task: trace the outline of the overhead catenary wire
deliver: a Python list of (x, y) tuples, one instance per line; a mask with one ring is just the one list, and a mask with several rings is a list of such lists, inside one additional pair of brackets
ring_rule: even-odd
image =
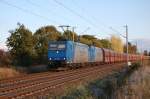
[[(94, 23), (92, 21), (83, 16), (72, 9), (66, 6), (67, 6), (60, 2), (60, 1), (57, 0), (52, 0), (57, 3), (58, 5), (62, 6), (64, 8), (73, 14), (74, 14), (89, 24), (92, 25), (92, 27), (96, 28), (97, 30), (100, 30), (98, 29), (99, 28), (99, 25)], [(115, 34), (118, 34), (121, 35), (122, 37), (125, 37), (119, 32), (115, 29), (114, 28), (110, 27), (103, 23), (103, 26), (115, 32)], [(98, 21), (95, 19), (95, 17), (92, 17), (92, 19), (94, 19), (95, 21)], [(110, 35), (110, 33), (108, 33), (107, 32), (103, 30), (107, 34)], [(101, 22), (102, 23), (102, 22)], [(97, 28), (96, 27), (97, 27)], [(96, 32), (95, 33), (96, 33)]]
[[(10, 3), (4, 0), (1, 0), (0, 3), (2, 3), (9, 6), (16, 8), (19, 10), (21, 10), (23, 12), (36, 16), (42, 18), (42, 19), (50, 21), (54, 23), (58, 23), (56, 21), (49, 18), (45, 16), (43, 16), (39, 14), (29, 10), (23, 8), (16, 5)], [(71, 9), (60, 2), (59, 2), (56, 0), (54, 0), (56, 3), (62, 6), (66, 9), (70, 11), (72, 13), (76, 15), (81, 18), (81, 19), (85, 21), (91, 25), (95, 28), (96, 25), (94, 23), (87, 19), (83, 16)], [(38, 7), (42, 7), (40, 5), (36, 4), (35, 4), (29, 0), (26, 1), (28, 1), (33, 5)]]
[[(115, 34), (121, 35), (122, 37), (126, 37), (120, 33), (122, 32), (120, 32), (112, 27), (111, 25), (111, 27), (107, 25), (103, 22), (99, 20), (98, 20), (92, 15), (93, 14), (89, 15), (85, 12), (87, 12), (85, 8), (82, 7), (77, 5), (77, 3), (73, 1), (76, 5), (77, 7), (85, 11), (83, 12), (90, 17), (91, 17), (92, 20), (97, 22), (97, 21), (101, 23), (100, 25), (110, 30), (111, 30), (115, 32)], [(99, 24), (95, 23), (97, 24), (98, 27), (99, 25)], [(107, 34), (111, 35), (108, 33), (107, 33)]]
[[(26, 0), (26, 2), (33, 6), (38, 8), (42, 8), (49, 13), (51, 13), (56, 15), (58, 14), (57, 13), (50, 9), (45, 7), (46, 6), (41, 6), (40, 4), (36, 3), (34, 3), (34, 2), (30, 0)], [(60, 17), (64, 19), (63, 20), (67, 21), (65, 22), (72, 21), (70, 19), (65, 17), (66, 16), (61, 15), (57, 15)]]
[[(94, 21), (91, 22), (95, 21), (98, 22), (96, 21), (100, 21), (98, 20), (91, 14), (90, 15), (85, 12), (87, 12), (86, 9), (80, 6), (73, 0), (73, 1), (76, 5), (74, 6), (76, 6), (82, 10), (83, 10), (83, 14), (84, 13)], [(103, 23), (101, 22), (99, 22), (103, 24), (103, 26), (107, 26)], [(98, 23), (97, 26), (99, 26)]]
[[(55, 2), (59, 5), (61, 6), (67, 10), (71, 13), (79, 17), (80, 19), (84, 20), (86, 23), (90, 24), (93, 27), (99, 31), (100, 31), (99, 28), (96, 24), (94, 24), (92, 21), (88, 20), (87, 18), (78, 13), (72, 9), (68, 7), (67, 6), (57, 0), (53, 0)], [(93, 32), (94, 34), (96, 33), (97, 36), (97, 33), (93, 30), (94, 32)], [(105, 31), (106, 34), (111, 35)], [(91, 28), (91, 27), (90, 28)], [(104, 30), (103, 30), (104, 31)], [(94, 32), (95, 32), (95, 33)], [(100, 33), (100, 32), (99, 33)]]
[(57, 0), (53, 0), (53, 1), (67, 10), (71, 13), (77, 16), (81, 19), (85, 21), (85, 22), (89, 24), (95, 28), (97, 26), (95, 24), (80, 14), (72, 9), (68, 7), (62, 3)]
[[(30, 4), (36, 7), (45, 8), (45, 10), (46, 10), (54, 14), (56, 14), (54, 11), (51, 10), (51, 9), (46, 8), (42, 6), (39, 4), (33, 2), (31, 0), (26, 0)], [(67, 21), (70, 19), (67, 18), (61, 15), (60, 15), (62, 19), (63, 18), (63, 21), (64, 19)], [(73, 11), (74, 13), (78, 14), (78, 16), (83, 19), (83, 17), (74, 11), (72, 10), (70, 10), (71, 12)], [(67, 7), (64, 5), (60, 3), (62, 5), (67, 9)], [(91, 21), (90, 24), (94, 25)], [(89, 21), (86, 18), (85, 21)], [(57, 2), (57, 1), (56, 1)], [(57, 3), (58, 4), (58, 3)], [(70, 20), (71, 21), (71, 20)]]
[(126, 38), (126, 36), (122, 35), (119, 31), (111, 27), (109, 27), (110, 29), (116, 33), (124, 38)]
[(2, 3), (11, 7), (13, 7), (25, 13), (27, 13), (33, 15), (37, 17), (39, 17), (45, 20), (49, 21), (53, 23), (58, 23), (56, 21), (49, 18), (45, 16), (43, 16), (39, 14), (29, 10), (23, 8), (16, 5), (10, 3), (4, 0), (0, 0), (0, 3)]

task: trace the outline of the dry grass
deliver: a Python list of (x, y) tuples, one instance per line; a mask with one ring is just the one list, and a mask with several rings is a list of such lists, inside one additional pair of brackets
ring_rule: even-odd
[[(105, 79), (101, 80), (94, 81), (92, 84), (88, 83), (87, 84), (85, 83), (78, 84), (77, 86), (73, 85), (72, 86), (68, 88), (68, 86), (64, 92), (66, 92), (61, 96), (57, 98), (60, 99), (80, 99), (116, 99), (150, 99), (150, 67), (142, 67), (137, 70), (133, 71), (131, 75), (127, 75), (127, 79), (126, 77), (123, 72), (123, 74), (117, 73), (113, 75), (115, 76), (111, 76)], [(124, 72), (127, 74), (129, 73)], [(118, 85), (116, 84), (120, 84)], [(120, 82), (117, 82), (118, 81)], [(120, 85), (121, 84), (121, 87)]]
[(13, 77), (18, 76), (20, 73), (15, 70), (11, 68), (0, 68), (0, 79), (3, 79)]
[(122, 90), (121, 88), (117, 94), (117, 96), (121, 97), (123, 99), (124, 99), (123, 97), (127, 97), (127, 99), (150, 99), (150, 67), (148, 66), (144, 67), (142, 67), (133, 73), (128, 80), (125, 87), (124, 85), (122, 88)]

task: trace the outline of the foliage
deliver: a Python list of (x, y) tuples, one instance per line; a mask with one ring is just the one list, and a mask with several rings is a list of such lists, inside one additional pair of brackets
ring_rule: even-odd
[(82, 37), (92, 41), (95, 40), (97, 39), (93, 36), (91, 35), (83, 35)]
[(4, 51), (0, 49), (0, 66), (4, 66), (8, 67), (11, 63), (11, 57), (9, 53), (8, 52), (4, 52)]
[(88, 40), (89, 39), (83, 38), (82, 36), (78, 39), (80, 39), (80, 43), (87, 44), (88, 45), (92, 45), (92, 41)]
[(7, 40), (7, 45), (9, 49), (11, 56), (12, 54), (13, 59), (13, 63), (17, 65), (22, 65), (24, 66), (31, 65), (32, 61), (31, 58), (32, 60), (31, 56), (32, 58), (33, 45), (32, 32), (26, 28), (23, 24), (18, 24), (18, 28), (17, 28), (14, 30), (10, 31), (11, 35), (10, 36)]
[(123, 44), (121, 38), (118, 37), (114, 35), (112, 35), (111, 38), (111, 46), (114, 51), (119, 52), (123, 52)]
[(37, 30), (36, 31), (33, 36), (34, 40), (34, 44), (35, 54), (36, 52), (35, 57), (35, 59), (39, 61), (36, 61), (41, 64), (47, 63), (47, 58), (48, 44), (49, 41), (55, 41), (59, 40), (59, 39), (61, 36), (60, 32), (53, 26), (46, 26), (42, 27)]
[(82, 35), (80, 39), (80, 42), (85, 44), (97, 46), (95, 47), (103, 47), (102, 43), (100, 39), (93, 37), (95, 36), (89, 35)]
[[(136, 45), (132, 45), (129, 41), (128, 43), (128, 53), (135, 54), (137, 53), (137, 46)], [(124, 52), (126, 52), (126, 44), (124, 47)]]
[(71, 41), (75, 40), (73, 41), (78, 41), (78, 37), (76, 33), (69, 30), (65, 30), (67, 31), (64, 31), (62, 38), (58, 40), (73, 40)]
[(93, 44), (94, 46), (102, 48), (102, 44), (100, 40), (96, 39), (97, 40), (93, 40)]
[(105, 39), (101, 39), (100, 41), (102, 45), (102, 48), (106, 48), (111, 49), (111, 44), (109, 40)]
[(1, 68), (0, 69), (0, 80), (3, 79), (10, 78), (11, 77), (15, 77), (20, 75), (20, 73), (14, 69), (10, 68), (5, 68), (7, 67), (3, 68), (5, 67)]
[(144, 55), (147, 56), (148, 56), (148, 51), (146, 50), (144, 50)]

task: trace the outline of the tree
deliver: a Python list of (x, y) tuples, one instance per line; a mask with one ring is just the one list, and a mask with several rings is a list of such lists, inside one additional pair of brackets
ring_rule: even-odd
[(80, 42), (88, 45), (93, 45), (97, 47), (106, 48), (111, 49), (111, 44), (109, 40), (105, 39), (99, 39), (91, 35), (82, 35), (80, 38)]
[(7, 45), (9, 49), (10, 53), (13, 57), (13, 63), (17, 65), (21, 65), (26, 66), (31, 65), (32, 61), (32, 55), (33, 47), (33, 43), (32, 32), (26, 28), (23, 24), (18, 24), (18, 27), (14, 30), (8, 31), (11, 33), (10, 37), (7, 38)]
[(101, 39), (100, 41), (102, 45), (102, 49), (103, 48), (111, 49), (111, 44), (109, 40), (105, 39)]
[(150, 55), (150, 51), (148, 55), (149, 57)]
[(82, 37), (92, 41), (92, 40), (96, 40), (98, 38), (96, 38), (92, 35), (82, 35)]
[[(135, 54), (137, 53), (137, 46), (132, 44), (129, 42), (128, 43), (128, 53)], [(124, 51), (126, 54), (126, 45), (124, 45)]]
[[(67, 31), (64, 31), (63, 36), (62, 35), (61, 39), (58, 40), (72, 40), (72, 42), (74, 38), (74, 41), (78, 41), (78, 35), (76, 33), (69, 30), (65, 30)], [(74, 37), (73, 38), (73, 36), (74, 36)]]
[(80, 38), (80, 43), (87, 44), (88, 45), (92, 45), (92, 41), (88, 40), (89, 39), (83, 38), (81, 35), (80, 37), (79, 40)]
[(94, 37), (93, 35), (82, 35), (81, 39), (81, 43), (82, 42), (89, 45), (93, 45), (97, 47), (102, 47), (102, 45), (99, 39)]
[(119, 52), (123, 52), (123, 44), (121, 38), (118, 37), (114, 35), (112, 35), (111, 38), (111, 48), (115, 51)]
[(49, 41), (56, 41), (60, 39), (61, 35), (61, 33), (53, 26), (46, 26), (42, 27), (37, 30), (36, 31), (33, 36), (34, 38), (34, 45), (35, 53), (36, 53), (35, 57), (38, 63), (42, 64), (46, 64), (47, 62), (47, 58), (48, 44)]
[(92, 41), (94, 46), (101, 48), (102, 46), (101, 40), (97, 39), (93, 40)]
[(5, 52), (5, 51), (0, 49), (0, 66), (4, 66), (7, 67), (11, 64), (12, 60), (11, 62), (11, 57), (9, 53), (10, 52)]
[(146, 50), (144, 50), (144, 55), (147, 56), (148, 56), (148, 51)]

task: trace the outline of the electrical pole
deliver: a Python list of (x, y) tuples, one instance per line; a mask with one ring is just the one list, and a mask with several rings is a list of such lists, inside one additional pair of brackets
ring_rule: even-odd
[(128, 27), (129, 26), (125, 25), (126, 31), (126, 49), (127, 61), (127, 67), (129, 65), (128, 60), (129, 62), (128, 55)]
[(136, 40), (136, 55), (138, 52), (138, 45)]
[(75, 39), (74, 37), (75, 27), (76, 29), (75, 25), (73, 28), (72, 26), (72, 30), (73, 38), (73, 43)]

